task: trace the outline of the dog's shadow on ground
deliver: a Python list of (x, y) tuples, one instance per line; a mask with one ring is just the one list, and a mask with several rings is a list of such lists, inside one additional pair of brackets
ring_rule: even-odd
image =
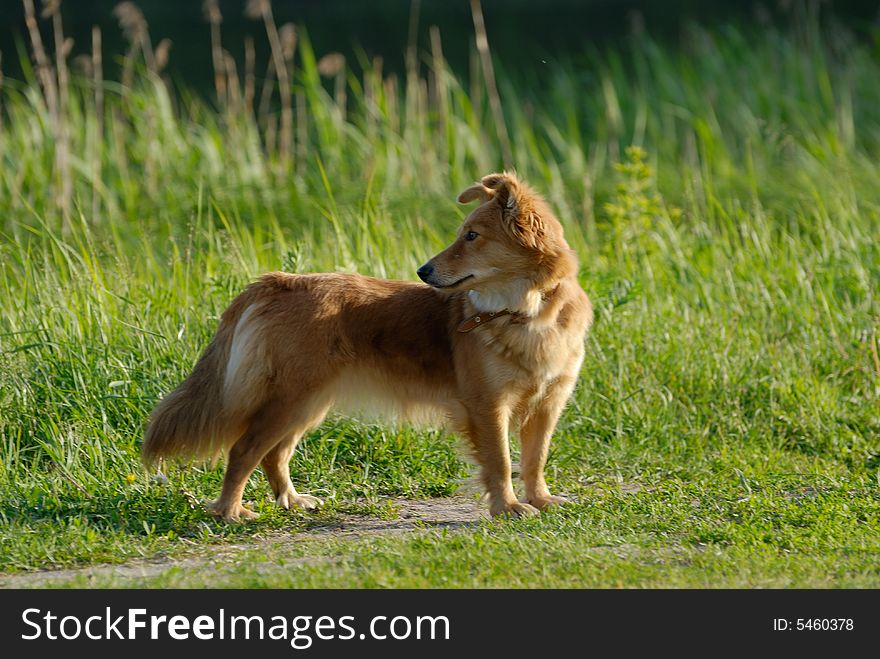
[(419, 500), (395, 499), (392, 506), (397, 516), (393, 519), (383, 519), (365, 515), (340, 514), (332, 519), (314, 522), (297, 535), (304, 535), (348, 537), (366, 535), (390, 535), (403, 534), (418, 530), (455, 530), (473, 528), (489, 517), (486, 509), (476, 499), (457, 496), (453, 497)]

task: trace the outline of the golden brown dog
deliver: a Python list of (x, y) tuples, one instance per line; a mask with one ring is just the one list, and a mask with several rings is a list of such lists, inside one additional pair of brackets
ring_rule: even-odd
[[(279, 506), (313, 508), (320, 500), (295, 491), (289, 475), (289, 460), (299, 440), (333, 408), (351, 412), (378, 405), (411, 420), (433, 411), (468, 439), (490, 498), (490, 514), (531, 514), (564, 500), (550, 494), (543, 475), (551, 435), (564, 404), (573, 390), (583, 357), (585, 334), (592, 320), (592, 305), (576, 280), (577, 262), (559, 224), (542, 199), (512, 173), (492, 174), (460, 194), (459, 203), (482, 202), (464, 221), (454, 242), (417, 271), (424, 284), (344, 274), (266, 274), (237, 297), (223, 315), (216, 335), (187, 379), (155, 407), (147, 429), (142, 452), (146, 464), (165, 456), (206, 458), (228, 450), (228, 465), (220, 497), (210, 505), (213, 513), (228, 520), (255, 516), (240, 502), (247, 479), (262, 464)], [(508, 436), (510, 427), (518, 429), (522, 446), (521, 475), (525, 485), (525, 502), (518, 501), (512, 483)]]

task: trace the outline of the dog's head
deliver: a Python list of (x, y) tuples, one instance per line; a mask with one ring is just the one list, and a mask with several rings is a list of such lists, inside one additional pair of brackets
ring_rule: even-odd
[(564, 239), (561, 225), (549, 210), (542, 198), (510, 172), (488, 174), (479, 182), (463, 191), (458, 197), (459, 203), (468, 203), (479, 199), (481, 203), (464, 221), (454, 242), (418, 269), (417, 273), (424, 282), (436, 288), (459, 290), (485, 291), (514, 280), (527, 280), (534, 284), (545, 277), (553, 256), (570, 250)]

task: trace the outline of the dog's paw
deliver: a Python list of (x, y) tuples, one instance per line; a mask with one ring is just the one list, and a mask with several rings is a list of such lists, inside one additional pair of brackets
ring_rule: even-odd
[(506, 502), (502, 501), (497, 505), (493, 503), (490, 508), (490, 514), (494, 517), (500, 516), (517, 517), (525, 517), (537, 515), (540, 511), (533, 506), (527, 503), (516, 501)]
[(532, 497), (528, 499), (528, 503), (540, 511), (543, 511), (551, 507), (567, 503), (569, 502), (565, 497), (547, 494), (545, 495)]
[(246, 521), (255, 519), (260, 515), (238, 503), (231, 505), (225, 504), (220, 499), (206, 503), (206, 508), (209, 513), (228, 522)]
[(276, 504), (281, 507), (288, 510), (293, 507), (297, 507), (304, 510), (312, 510), (324, 504), (323, 501), (316, 497), (306, 494), (301, 494), (293, 492), (285, 492), (277, 497)]

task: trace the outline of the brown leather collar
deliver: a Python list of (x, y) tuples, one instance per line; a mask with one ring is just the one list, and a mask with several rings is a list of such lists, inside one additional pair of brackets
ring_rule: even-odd
[[(512, 312), (507, 308), (497, 312), (479, 312), (463, 320), (457, 327), (457, 331), (461, 333), (466, 333), (494, 319), (507, 315), (511, 315), (511, 322), (518, 324), (525, 322), (523, 314), (516, 312)], [(545, 301), (554, 295), (559, 288), (559, 283), (554, 288), (549, 291), (542, 292), (541, 296), (543, 301)]]
[(514, 313), (506, 309), (496, 312), (479, 312), (463, 320), (457, 327), (457, 331), (461, 333), (467, 333), (479, 326), (502, 316), (509, 315), (513, 315), (513, 322), (516, 322), (520, 314)]

